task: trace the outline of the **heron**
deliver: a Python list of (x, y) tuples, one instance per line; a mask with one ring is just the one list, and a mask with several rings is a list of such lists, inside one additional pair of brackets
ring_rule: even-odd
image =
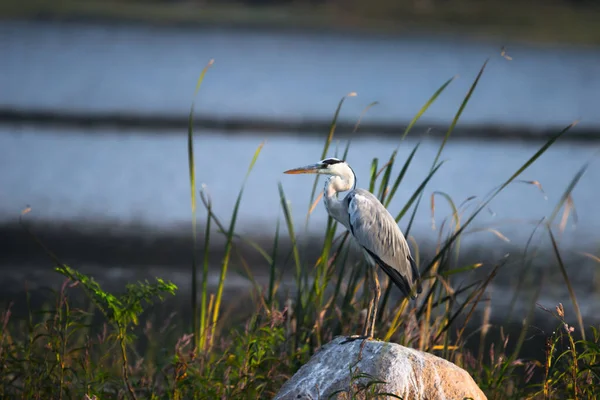
[[(371, 275), (371, 289), (374, 293), (370, 300), (362, 336), (353, 336), (353, 339), (373, 339), (378, 305), (381, 291), (376, 266), (380, 267), (407, 298), (415, 299), (422, 290), (419, 271), (410, 251), (408, 244), (395, 219), (375, 195), (364, 189), (356, 188), (356, 174), (347, 162), (336, 158), (326, 158), (314, 164), (284, 171), (285, 174), (318, 174), (329, 175), (325, 182), (323, 195), (324, 205), (329, 215), (343, 225), (351, 234), (360, 247), (369, 266), (367, 273)], [(339, 192), (348, 192), (342, 200), (338, 196)]]

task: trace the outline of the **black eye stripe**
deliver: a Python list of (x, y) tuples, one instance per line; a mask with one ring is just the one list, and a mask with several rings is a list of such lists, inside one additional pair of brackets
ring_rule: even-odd
[(334, 158), (330, 158), (322, 160), (322, 163), (327, 165), (331, 165), (339, 163), (341, 163), (344, 161)]

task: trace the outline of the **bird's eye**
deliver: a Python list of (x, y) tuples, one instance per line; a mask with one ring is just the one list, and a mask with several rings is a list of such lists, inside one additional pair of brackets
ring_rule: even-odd
[(322, 163), (328, 165), (333, 165), (338, 163), (342, 163), (344, 161), (334, 158), (330, 158), (322, 160)]

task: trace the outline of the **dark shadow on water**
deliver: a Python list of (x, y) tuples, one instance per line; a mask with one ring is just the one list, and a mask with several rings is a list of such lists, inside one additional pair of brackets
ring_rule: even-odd
[[(151, 231), (140, 226), (117, 229), (113, 226), (95, 226), (88, 224), (35, 223), (26, 225), (60, 261), (94, 277), (107, 291), (121, 291), (126, 283), (158, 277), (173, 281), (179, 287), (178, 296), (186, 307), (191, 285), (192, 244), (189, 225), (167, 231)], [(11, 301), (22, 302), (26, 287), (35, 298), (50, 290), (59, 288), (64, 278), (54, 271), (52, 260), (19, 223), (0, 225), (0, 303), (5, 304)], [(509, 322), (520, 323), (531, 305), (533, 294), (544, 276), (544, 289), (539, 302), (552, 310), (559, 302), (570, 308), (570, 299), (558, 268), (553, 264), (551, 250), (536, 255), (541, 260), (524, 275), (525, 283), (516, 295), (515, 308), (509, 313), (508, 309), (515, 293), (515, 286), (521, 278), (519, 274), (525, 267), (525, 262), (515, 250), (516, 257), (499, 270), (490, 295), (494, 306), (492, 316), (499, 321), (509, 317)], [(505, 248), (461, 248), (460, 266), (483, 262), (484, 266), (464, 274), (457, 274), (453, 282), (454, 287), (465, 286), (472, 282), (484, 280), (505, 253)], [(594, 284), (582, 270), (583, 266), (580, 259), (574, 261), (566, 258), (564, 263), (577, 266), (572, 278), (586, 325), (600, 320), (593, 312)], [(225, 287), (233, 296), (224, 298), (224, 307), (235, 307), (240, 298), (249, 298), (252, 286), (238, 258), (233, 256)], [(239, 242), (236, 247), (259, 285), (267, 286), (269, 265), (259, 253), (248, 245)], [(211, 241), (209, 260), (210, 271), (208, 285), (214, 290), (218, 282), (218, 275), (224, 254), (223, 237), (216, 235)], [(282, 275), (282, 288), (283, 292), (293, 289), (292, 264), (287, 256), (292, 245), (281, 238), (277, 265)], [(310, 263), (320, 256), (321, 237), (313, 237), (301, 244), (304, 261)], [(435, 243), (427, 243), (418, 239), (421, 266), (434, 256)], [(272, 247), (272, 237), (252, 237), (269, 254)], [(201, 233), (198, 238), (198, 254), (200, 261), (203, 256), (202, 244), (204, 240)], [(353, 252), (349, 262), (358, 261), (361, 254)], [(178, 304), (177, 310), (186, 310)]]
[[(138, 130), (158, 134), (176, 131), (186, 132), (189, 122), (187, 115), (153, 114), (100, 113), (86, 114), (74, 113), (67, 111), (25, 110), (0, 107), (0, 123), (14, 126), (19, 124), (86, 129), (95, 128), (114, 128), (120, 130)], [(329, 130), (331, 120), (309, 119), (288, 120), (229, 116), (224, 118), (206, 115), (195, 118), (194, 125), (199, 130), (212, 130), (234, 134), (238, 133), (259, 132), (263, 135), (312, 135), (320, 137)], [(532, 126), (460, 124), (453, 132), (453, 138), (496, 140), (515, 140), (536, 141), (547, 140), (565, 127), (563, 126), (540, 128)], [(347, 121), (339, 120), (336, 126), (336, 137), (362, 136), (369, 134), (384, 137), (396, 137), (405, 130), (409, 122), (399, 123), (361, 123), (359, 133), (355, 129), (356, 121)], [(598, 141), (600, 137), (600, 130), (593, 127), (578, 127), (565, 136), (563, 141)], [(419, 124), (428, 129), (428, 137), (445, 137), (448, 126), (422, 122)]]

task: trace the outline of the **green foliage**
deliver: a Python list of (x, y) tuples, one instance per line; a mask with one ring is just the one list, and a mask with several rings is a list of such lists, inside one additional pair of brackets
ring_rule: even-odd
[[(200, 199), (206, 211), (203, 268), (199, 284), (196, 235), (196, 178), (194, 158), (193, 104), (187, 138), (192, 212), (192, 317), (176, 325), (171, 318), (158, 330), (147, 316), (142, 324), (145, 309), (175, 293), (175, 284), (162, 280), (127, 285), (121, 294), (106, 293), (93, 278), (65, 265), (52, 255), (58, 273), (68, 277), (49, 308), (30, 313), (26, 321), (13, 320), (8, 307), (0, 323), (0, 398), (93, 398), (104, 399), (139, 398), (158, 399), (271, 398), (291, 375), (322, 345), (338, 335), (351, 335), (361, 330), (362, 315), (370, 295), (363, 259), (352, 250), (349, 234), (329, 217), (320, 248), (310, 253), (303, 247), (283, 184), (278, 185), (288, 245), (286, 249), (278, 221), (272, 248), (267, 249), (236, 232), (237, 215), (245, 184), (262, 149), (260, 144), (251, 159), (228, 224), (213, 212), (212, 200), (205, 187), (200, 190)], [(556, 309), (560, 327), (547, 338), (546, 360), (525, 359), (521, 355), (541, 287), (533, 297), (519, 333), (514, 339), (502, 331), (499, 339), (490, 339), (488, 287), (507, 261), (501, 258), (495, 265), (460, 264), (461, 241), (476, 216), (508, 186), (518, 181), (519, 176), (572, 126), (556, 134), (483, 199), (469, 198), (459, 203), (441, 191), (431, 190), (431, 214), (435, 213), (435, 199), (443, 199), (452, 211), (437, 229), (438, 235), (434, 254), (427, 261), (413, 242), (413, 252), (422, 272), (424, 290), (416, 304), (395, 297), (387, 277), (375, 329), (384, 339), (439, 355), (466, 369), (490, 399), (545, 398), (589, 398), (600, 384), (600, 334), (592, 329), (592, 338), (586, 338), (576, 297), (553, 232), (553, 221), (562, 207), (568, 215), (571, 193), (586, 167), (582, 168), (570, 184), (545, 225), (551, 237), (556, 259), (570, 296), (580, 328), (577, 332), (565, 322), (562, 305)], [(372, 190), (388, 207), (418, 155), (419, 143), (414, 146), (405, 161), (397, 159), (399, 146), (421, 117), (450, 84), (452, 79), (443, 83), (406, 128), (388, 159), (373, 159), (369, 182)], [(411, 227), (431, 179), (443, 165), (441, 154), (484, 71), (484, 64), (452, 121), (426, 176), (396, 214), (397, 221), (408, 224), (403, 230), (409, 241)], [(233, 323), (221, 307), (232, 259), (236, 261), (251, 287), (254, 309), (243, 327)], [(346, 391), (336, 394), (342, 398), (374, 398), (384, 395), (380, 378), (366, 375), (354, 366), (350, 372), (352, 379)], [(215, 233), (225, 238), (218, 284), (214, 293), (208, 285), (209, 251)], [(245, 243), (259, 255), (269, 269), (267, 285), (259, 284), (238, 246)], [(83, 289), (91, 306), (86, 310), (72, 306), (68, 292), (76, 285)], [(335, 133), (337, 118), (346, 96), (339, 102), (320, 157), (328, 156)], [(474, 332), (479, 334), (479, 351), (468, 350), (475, 334), (466, 330), (483, 307), (483, 322)], [(476, 270), (488, 272), (484, 278), (462, 287), (455, 283)], [(308, 202), (306, 225), (320, 198), (314, 186)], [(281, 288), (284, 271), (291, 271), (295, 286), (290, 292)], [(103, 317), (102, 330), (93, 319)], [(206, 67), (198, 81), (198, 89), (206, 71)], [(345, 158), (351, 143), (347, 144), (343, 152)]]
[(539, 385), (539, 390), (537, 394), (546, 398), (557, 398), (590, 399), (595, 398), (598, 394), (598, 389), (600, 381), (600, 334), (597, 329), (592, 329), (592, 340), (575, 339), (575, 328), (565, 322), (565, 314), (563, 305), (559, 304), (553, 313), (549, 309), (544, 310), (553, 315), (559, 322), (551, 336), (547, 338), (546, 349), (545, 371), (543, 383)]
[(402, 398), (392, 393), (385, 392), (380, 390), (382, 385), (388, 383), (368, 373), (360, 372), (359, 368), (355, 365), (350, 366), (349, 370), (350, 379), (348, 387), (346, 389), (342, 389), (332, 392), (328, 397), (328, 399), (346, 399), (351, 400), (358, 399), (365, 400), (383, 398), (391, 398), (403, 400)]
[[(178, 372), (174, 390), (175, 398), (199, 398), (203, 399), (226, 398), (259, 398), (272, 397), (283, 382), (287, 371), (291, 371), (293, 358), (302, 356), (301, 352), (293, 355), (286, 353), (284, 319), (281, 313), (272, 311), (267, 313), (256, 313), (248, 322), (243, 330), (233, 329), (227, 339), (228, 344), (218, 352), (198, 354), (190, 346), (190, 340), (178, 343), (175, 360)], [(266, 321), (260, 322), (266, 315), (270, 315)]]
[(163, 300), (165, 294), (169, 294), (174, 295), (177, 288), (173, 283), (167, 282), (160, 278), (156, 278), (156, 283), (150, 285), (147, 281), (126, 285), (126, 292), (117, 297), (102, 290), (100, 286), (94, 279), (79, 272), (66, 265), (62, 265), (55, 268), (56, 271), (73, 281), (79, 283), (86, 291), (89, 297), (104, 315), (109, 323), (113, 324), (119, 331), (127, 331), (132, 324), (137, 325), (139, 321), (139, 316), (144, 312), (143, 303), (152, 304), (155, 298)]

